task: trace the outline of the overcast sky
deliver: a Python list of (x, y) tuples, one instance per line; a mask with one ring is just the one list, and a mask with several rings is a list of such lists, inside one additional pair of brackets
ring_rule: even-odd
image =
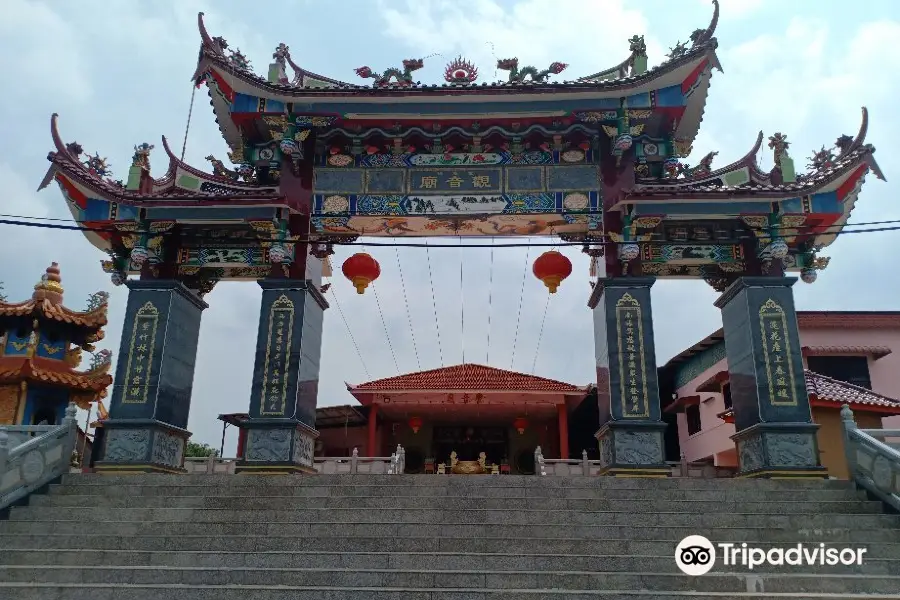
[[(62, 137), (109, 158), (115, 177), (125, 179), (135, 143), (156, 144), (151, 160), (155, 177), (164, 174), (167, 163), (159, 141), (164, 134), (180, 149), (184, 136), (199, 41), (195, 15), (202, 9), (211, 35), (221, 35), (249, 57), (256, 72), (264, 76), (276, 44), (286, 42), (296, 63), (317, 73), (357, 83), (353, 70), (365, 63), (378, 72), (411, 57), (431, 56), (417, 75), (422, 82), (440, 82), (445, 64), (460, 53), (477, 65), (482, 81), (496, 80), (495, 57), (518, 56), (521, 64), (570, 63), (564, 78), (573, 79), (619, 63), (628, 53), (627, 37), (645, 34), (652, 67), (671, 47), (708, 23), (713, 6), (705, 0), (648, 0), (639, 4), (614, 0), (342, 1), (282, 0), (273, 4), (226, 1), (54, 1), (4, 0), (0, 30), (0, 214), (69, 218), (57, 186), (35, 193), (48, 165), (50, 114), (59, 112)], [(338, 249), (332, 288), (358, 345), (362, 361), (334, 304), (326, 314), (318, 405), (354, 403), (344, 384), (467, 361), (524, 371), (583, 385), (595, 377), (587, 261), (577, 250), (566, 249), (576, 268), (549, 303), (539, 348), (539, 333), (548, 295), (529, 267), (541, 249), (474, 250), (434, 249), (429, 252), (434, 287), (424, 249), (368, 248), (383, 266), (376, 286), (382, 314), (372, 292), (359, 297), (339, 272), (340, 262), (356, 249)], [(714, 166), (722, 166), (746, 153), (759, 131), (787, 133), (797, 168), (804, 168), (813, 149), (831, 146), (840, 134), (856, 134), (862, 104), (870, 109), (869, 141), (881, 150), (875, 155), (889, 180), (898, 178), (898, 159), (890, 144), (900, 137), (894, 104), (900, 78), (900, 6), (890, 0), (866, 0), (865, 7), (841, 0), (722, 0), (718, 53), (725, 73), (715, 72), (692, 163), (711, 150), (720, 151)], [(260, 297), (260, 287), (252, 283), (219, 284), (206, 298), (189, 427), (197, 440), (219, 445), (218, 413), (247, 411)], [(117, 352), (127, 289), (113, 287), (98, 263), (104, 256), (79, 233), (0, 225), (0, 278), (11, 301), (25, 299), (49, 262), (60, 262), (68, 306), (81, 309), (91, 291), (111, 292), (110, 321), (103, 346)], [(824, 253), (833, 259), (814, 285), (795, 285), (799, 310), (882, 310), (898, 308), (897, 258), (900, 232), (842, 236)], [(720, 314), (712, 305), (717, 295), (703, 281), (658, 282), (652, 293), (659, 363), (720, 327)], [(198, 90), (187, 142), (186, 162), (205, 169), (205, 155), (228, 159), (204, 89)], [(896, 187), (869, 177), (850, 222), (900, 219)], [(759, 160), (766, 171), (772, 166), (771, 151), (764, 148)], [(234, 453), (231, 435), (225, 455)]]

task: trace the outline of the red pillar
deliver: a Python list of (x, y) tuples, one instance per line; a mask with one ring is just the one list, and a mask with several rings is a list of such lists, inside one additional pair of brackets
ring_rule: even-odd
[(376, 448), (377, 412), (377, 405), (373, 403), (370, 406), (368, 425), (368, 431), (367, 454), (370, 458), (376, 456), (375, 452)]
[(242, 459), (244, 456), (245, 444), (246, 446), (247, 429), (241, 428), (238, 434), (237, 453), (236, 457)]
[(564, 403), (558, 405), (558, 417), (559, 437), (560, 459), (569, 459), (568, 434), (567, 405)]

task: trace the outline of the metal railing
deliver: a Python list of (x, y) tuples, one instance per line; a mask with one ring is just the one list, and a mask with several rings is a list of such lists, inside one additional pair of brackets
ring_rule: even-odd
[(846, 403), (841, 410), (841, 415), (845, 449), (850, 477), (860, 486), (896, 510), (900, 511), (900, 451), (878, 438), (900, 437), (900, 429), (858, 429), (852, 411)]
[(66, 410), (63, 422), (60, 426), (0, 426), (0, 510), (4, 509), (68, 472), (75, 449), (78, 429), (75, 420), (76, 406), (71, 402)]

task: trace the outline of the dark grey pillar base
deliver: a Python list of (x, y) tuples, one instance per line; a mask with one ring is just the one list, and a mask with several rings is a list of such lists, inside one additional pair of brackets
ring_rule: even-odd
[(736, 443), (740, 468), (738, 476), (752, 478), (827, 477), (827, 471), (819, 462), (819, 452), (816, 434), (819, 425), (807, 423), (760, 423), (737, 433), (731, 437)]
[(102, 460), (95, 463), (96, 472), (115, 473), (157, 472), (170, 473), (184, 473), (184, 458), (187, 441), (191, 434), (186, 430), (155, 420), (125, 420), (110, 419), (104, 422), (103, 426), (105, 430)]
[(601, 467), (600, 474), (606, 475), (653, 477), (667, 477), (671, 475), (671, 469), (665, 464), (663, 435), (667, 425), (663, 422), (653, 421), (621, 420), (623, 421), (608, 421), (595, 435), (599, 443)]
[(315, 442), (319, 435), (316, 430), (295, 419), (250, 419), (241, 427), (247, 429), (246, 444), (243, 458), (236, 466), (236, 472), (241, 473), (275, 474), (280, 473), (315, 473), (313, 458)]

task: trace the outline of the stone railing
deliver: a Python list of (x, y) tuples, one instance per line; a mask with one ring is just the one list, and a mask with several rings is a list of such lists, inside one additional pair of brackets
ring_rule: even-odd
[(73, 403), (66, 408), (65, 418), (60, 426), (28, 426), (0, 427), (0, 510), (4, 509), (69, 471), (78, 431), (75, 420), (76, 408)]
[[(547, 459), (543, 457), (541, 449), (539, 445), (535, 450), (535, 474), (542, 476), (583, 476), (587, 477), (600, 475), (601, 465), (600, 460), (589, 460), (586, 451), (582, 451), (582, 459)], [(671, 470), (671, 477), (713, 478), (733, 476), (734, 470), (714, 466), (689, 463), (683, 460), (679, 462), (667, 462), (666, 464)]]
[[(405, 469), (405, 450), (398, 445), (397, 450), (389, 457), (360, 457), (356, 448), (351, 457), (314, 457), (314, 467), (319, 474), (402, 474)], [(185, 458), (185, 468), (188, 474), (234, 474), (236, 465), (239, 459), (235, 458), (203, 457), (195, 458)]]
[(857, 484), (896, 510), (900, 511), (900, 452), (879, 439), (900, 436), (900, 430), (874, 429), (861, 430), (857, 426), (850, 408), (845, 404), (841, 411), (845, 449), (850, 475)]

